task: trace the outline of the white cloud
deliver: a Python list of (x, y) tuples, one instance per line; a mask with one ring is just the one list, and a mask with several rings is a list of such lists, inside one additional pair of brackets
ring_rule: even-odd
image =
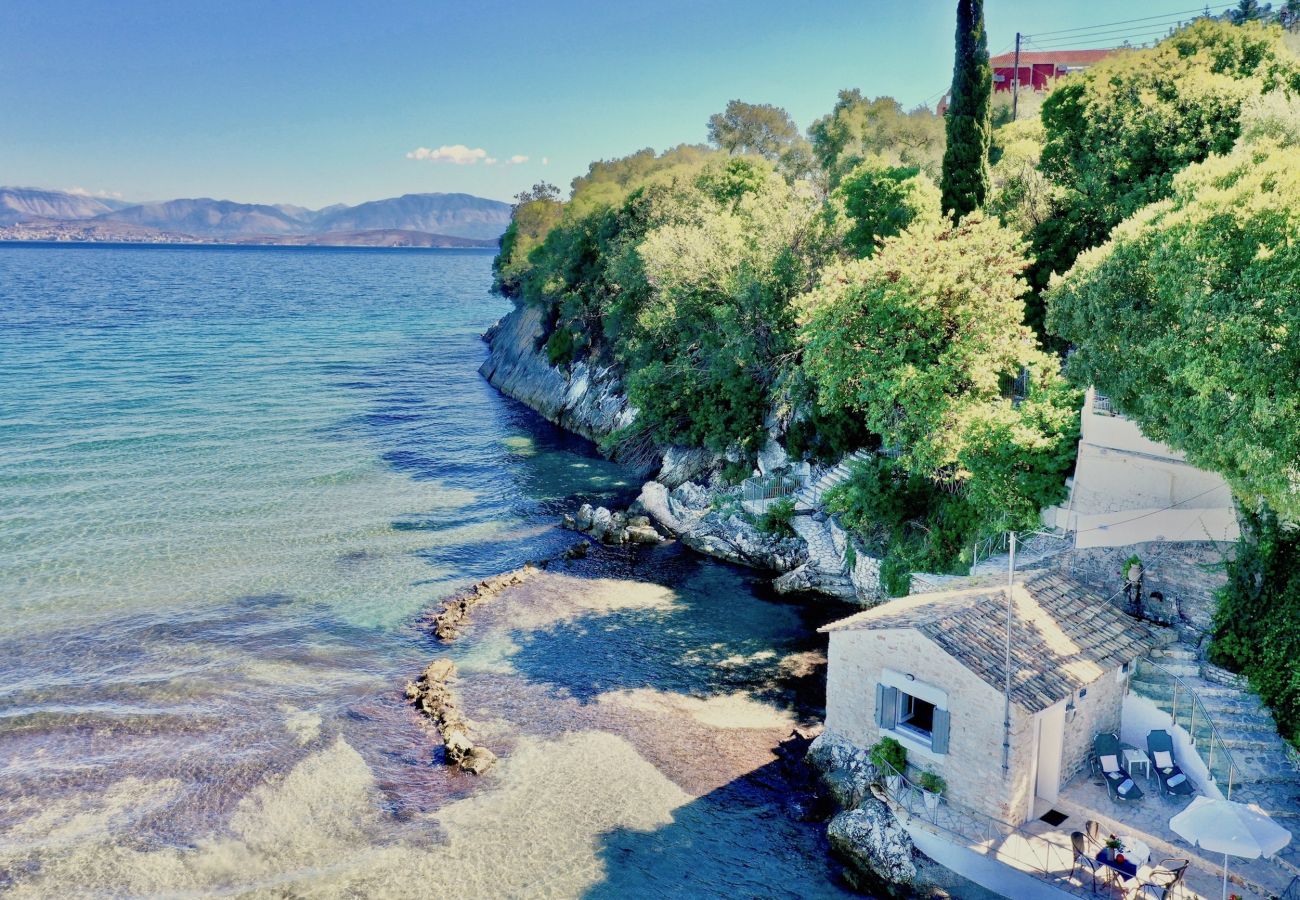
[(484, 158), (484, 165), (490, 166), (495, 164), (499, 161), (495, 158), (491, 157)]
[(547, 157), (543, 157), (541, 162), (542, 162), (543, 167), (549, 165), (549, 158)]
[(434, 149), (420, 147), (406, 154), (407, 159), (424, 160), (435, 162), (447, 162), (458, 165), (472, 165), (481, 160), (487, 159), (487, 152), (482, 148), (470, 148), (463, 144), (444, 145)]
[(121, 199), (123, 195), (119, 192), (111, 192), (106, 190), (90, 191), (82, 187), (78, 186), (66, 189), (66, 193), (80, 196), (106, 198)]
[(508, 161), (511, 164), (517, 165), (529, 161), (529, 156), (517, 154), (510, 157)]

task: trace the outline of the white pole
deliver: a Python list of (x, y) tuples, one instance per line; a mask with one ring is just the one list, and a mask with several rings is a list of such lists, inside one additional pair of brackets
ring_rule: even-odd
[(1011, 659), (1014, 595), (1014, 584), (1016, 541), (1016, 533), (1012, 530), (1009, 534), (1009, 562), (1007, 595), (1004, 666), (1005, 672), (1004, 695), (1004, 737), (1002, 765), (1005, 777), (1010, 774), (1011, 695), (1012, 689)]
[(1228, 894), (1228, 853), (1225, 852), (1224, 857), (1223, 883), (1222, 890), (1222, 900), (1227, 900)]

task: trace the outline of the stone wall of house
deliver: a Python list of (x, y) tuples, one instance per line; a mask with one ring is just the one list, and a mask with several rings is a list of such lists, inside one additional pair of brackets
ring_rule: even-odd
[(1011, 776), (1006, 775), (1002, 767), (1003, 723), (1003, 693), (988, 685), (922, 635), (910, 629), (831, 631), (829, 645), (826, 728), (867, 749), (882, 736), (875, 718), (875, 688), (886, 668), (914, 675), (919, 682), (940, 688), (948, 694), (948, 707), (951, 718), (949, 752), (940, 756), (909, 747), (909, 762), (919, 769), (932, 769), (946, 780), (951, 800), (1013, 824), (1026, 819), (1032, 774), (1034, 746), (1034, 718), (1013, 706)]
[(1086, 767), (1093, 738), (1099, 732), (1119, 732), (1123, 699), (1128, 683), (1128, 674), (1117, 678), (1118, 670), (1113, 670), (1106, 673), (1086, 688), (1086, 695), (1081, 698), (1075, 695), (1076, 710), (1072, 720), (1067, 717), (1064, 736), (1061, 780), (1063, 784)]
[[(1143, 561), (1144, 614), (1155, 621), (1178, 624), (1184, 638), (1196, 643), (1199, 637), (1211, 631), (1215, 607), (1214, 592), (1227, 581), (1222, 564), (1233, 556), (1235, 545), (1219, 542), (1201, 541), (1167, 542), (1154, 541), (1118, 547), (1100, 547), (1068, 551), (1061, 563), (1073, 576), (1110, 596), (1122, 589), (1124, 562), (1133, 554)], [(1119, 593), (1112, 602), (1127, 612), (1125, 594)], [(1153, 592), (1161, 593), (1162, 599), (1150, 597)]]

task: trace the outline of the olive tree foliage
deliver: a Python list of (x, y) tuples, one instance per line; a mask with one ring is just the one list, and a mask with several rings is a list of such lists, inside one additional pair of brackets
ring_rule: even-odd
[(1173, 180), (1171, 197), (1144, 209), (1116, 228), (1107, 244), (1086, 253), (1048, 293), (1048, 327), (1077, 344), (1068, 372), (1080, 383), (1093, 382), (1152, 437), (1184, 451), (1195, 464), (1221, 472), (1251, 507), (1261, 497), (1288, 519), (1300, 515), (1300, 302), (1300, 149), (1267, 137), (1189, 168)]
[[(901, 453), (897, 459), (906, 471), (967, 493), (984, 524), (1000, 519), (1021, 524), (1037, 515), (1038, 508), (1059, 500), (1076, 433), (1077, 394), (1063, 382), (1055, 358), (1041, 351), (1032, 332), (1024, 324), (1024, 242), (1015, 232), (976, 212), (956, 225), (944, 218), (919, 219), (897, 237), (885, 239), (873, 257), (829, 268), (818, 287), (803, 300), (803, 367), (817, 387), (821, 405), (859, 412), (868, 427)], [(1016, 404), (1009, 395), (1012, 380), (1028, 368), (1033, 388), (1026, 399)]]
[(832, 112), (817, 120), (809, 129), (813, 157), (827, 179), (828, 187), (833, 188), (852, 170), (867, 159), (880, 158), (892, 165), (918, 168), (932, 177), (938, 176), (944, 151), (944, 120), (926, 107), (920, 107), (909, 112), (893, 97), (865, 98), (858, 89), (840, 91)]
[(1057, 210), (1060, 189), (1047, 178), (1039, 167), (1046, 134), (1040, 119), (1028, 118), (1008, 123), (994, 132), (999, 151), (998, 159), (990, 169), (991, 187), (984, 211), (996, 216), (1006, 225), (1028, 237), (1041, 227)]
[(941, 188), (943, 209), (958, 219), (983, 206), (989, 188), (989, 152), (991, 140), (991, 114), (992, 70), (990, 66), (982, 0), (958, 0), (954, 69), (950, 102), (946, 115), (946, 146), (943, 159)]
[(842, 179), (829, 198), (826, 207), (826, 215), (831, 224), (831, 230), (840, 235), (848, 256), (863, 257), (872, 255), (881, 239), (899, 234), (918, 218), (937, 220), (940, 214), (940, 198), (938, 189), (932, 180), (917, 168), (892, 166), (879, 157), (874, 157), (861, 163)]
[(737, 99), (729, 101), (724, 112), (711, 115), (708, 124), (708, 136), (710, 143), (733, 155), (753, 154), (762, 157), (775, 165), (790, 180), (809, 176), (814, 164), (809, 143), (802, 135), (791, 116), (784, 109), (768, 104), (751, 104)]
[(1250, 98), (1275, 91), (1300, 91), (1300, 61), (1282, 46), (1280, 29), (1255, 23), (1238, 26), (1202, 18), (1153, 48), (1116, 53), (1055, 89), (1041, 108), (1045, 137), (1040, 169), (1060, 190), (1056, 214), (1039, 224), (1032, 237), (1037, 264), (1030, 278), (1036, 287), (1044, 287), (1051, 273), (1067, 271), (1080, 252), (1105, 240), (1111, 228), (1149, 203), (1169, 195), (1175, 174), (1190, 164), (1230, 151), (1240, 133), (1242, 109)]
[(516, 195), (510, 222), (499, 241), (499, 252), (493, 261), (493, 292), (514, 298), (520, 294), (522, 276), (527, 266), (528, 254), (541, 243), (549, 232), (560, 220), (563, 209), (559, 189), (548, 182), (539, 182), (530, 189)]
[(660, 441), (755, 452), (764, 438), (763, 421), (774, 384), (790, 366), (795, 349), (793, 298), (810, 288), (819, 260), (819, 242), (815, 239), (817, 204), (809, 192), (788, 184), (768, 163), (750, 158), (734, 158), (708, 167), (690, 186), (683, 186), (677, 216), (648, 231), (636, 250), (648, 285), (619, 351), (627, 367), (629, 400), (639, 408), (642, 422)]

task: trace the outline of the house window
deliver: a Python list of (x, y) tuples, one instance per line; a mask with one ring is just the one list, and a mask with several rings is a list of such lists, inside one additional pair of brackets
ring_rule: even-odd
[(897, 727), (910, 732), (927, 741), (931, 740), (934, 728), (935, 705), (899, 690), (898, 697)]
[[(908, 749), (916, 749), (933, 754), (947, 754), (949, 750), (950, 712), (945, 707), (915, 695), (897, 686), (882, 682), (876, 684), (876, 722), (882, 731), (891, 732), (899, 738)], [(943, 697), (943, 692), (935, 690), (929, 692), (937, 701)]]

